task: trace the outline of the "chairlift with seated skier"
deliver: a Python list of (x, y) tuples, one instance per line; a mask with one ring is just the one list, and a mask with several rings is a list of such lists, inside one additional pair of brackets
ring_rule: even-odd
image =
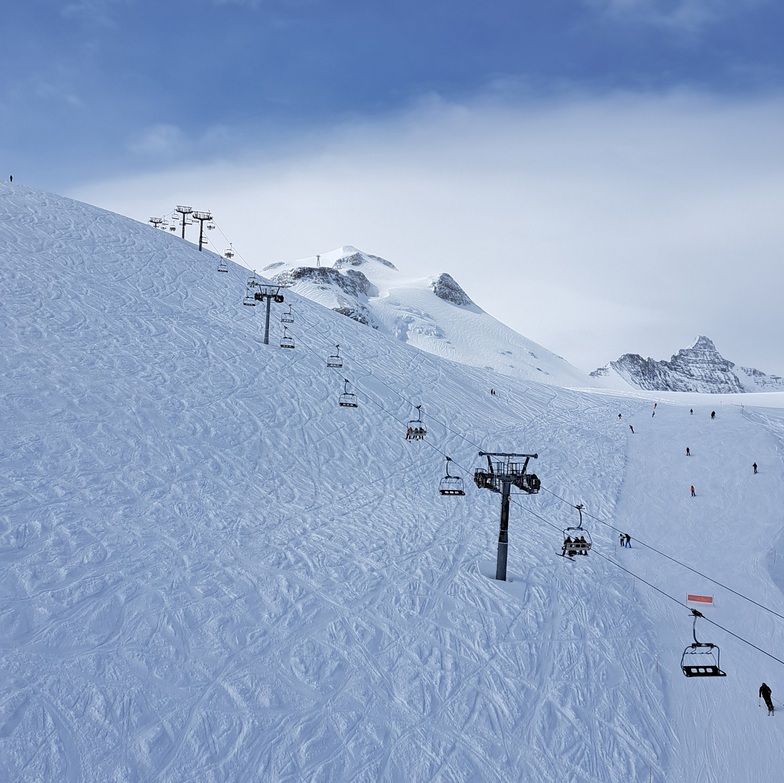
[(704, 616), (697, 609), (692, 609), (693, 619), (693, 634), (694, 642), (684, 649), (681, 661), (681, 669), (686, 677), (721, 677), (726, 676), (726, 672), (722, 671), (720, 667), (720, 650), (718, 646), (712, 643), (699, 642), (696, 636), (696, 619)]
[(246, 293), (242, 305), (254, 307), (256, 306), (256, 298), (254, 289), (258, 287), (258, 284), (255, 271), (254, 270), (253, 276), (248, 279), (246, 286)]
[(587, 555), (592, 546), (592, 541), (589, 532), (582, 525), (582, 518), (583, 504), (577, 504), (575, 507), (579, 514), (579, 521), (577, 526), (566, 527), (563, 532), (564, 542), (563, 540), (562, 556), (571, 558), (577, 555)]
[(449, 466), (452, 459), (448, 455), (446, 458), (446, 473), (445, 477), (441, 479), (439, 487), (440, 494), (444, 496), (461, 496), (465, 495), (464, 483), (462, 478), (458, 476), (454, 476), (450, 474)]
[(417, 418), (409, 420), (405, 437), (408, 440), (424, 440), (427, 431), (422, 418), (421, 404), (416, 406), (417, 414)]

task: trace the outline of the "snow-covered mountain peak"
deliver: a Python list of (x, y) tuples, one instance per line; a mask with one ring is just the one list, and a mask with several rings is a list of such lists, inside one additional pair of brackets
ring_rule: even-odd
[(291, 263), (277, 261), (263, 268), (262, 272), (278, 272), (285, 268), (331, 268), (339, 270), (354, 268), (380, 266), (394, 271), (398, 271), (394, 264), (381, 257), (366, 253), (351, 245), (344, 245), (336, 249), (319, 255), (299, 259)]
[(558, 356), (500, 323), (474, 303), (460, 285), (447, 272), (415, 278), (405, 275), (390, 261), (347, 244), (335, 250), (289, 263), (277, 262), (261, 270), (277, 284), (288, 286), (300, 294), (353, 319), (427, 352), (475, 367), (486, 367), (503, 374), (566, 386), (590, 386), (595, 385), (588, 376)]
[(336, 269), (356, 268), (366, 266), (371, 266), (377, 264), (392, 270), (398, 271), (395, 265), (387, 260), (377, 256), (364, 253), (351, 246), (344, 246), (342, 249), (342, 255), (334, 261), (333, 266)]
[(705, 351), (718, 353), (715, 345), (710, 338), (701, 335), (696, 338), (688, 350), (693, 351)]

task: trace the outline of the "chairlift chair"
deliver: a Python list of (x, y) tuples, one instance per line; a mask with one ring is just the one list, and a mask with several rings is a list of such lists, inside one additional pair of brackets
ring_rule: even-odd
[(255, 288), (260, 287), (256, 277), (255, 269), (252, 277), (248, 278), (246, 285), (247, 289), (243, 304), (249, 306), (255, 306), (258, 299), (260, 298), (254, 290)]
[(339, 344), (336, 344), (336, 350), (335, 354), (328, 356), (327, 361), (327, 367), (334, 368), (343, 368), (343, 360), (339, 352)]
[(692, 609), (693, 619), (693, 634), (694, 642), (685, 648), (681, 661), (681, 669), (686, 677), (721, 677), (726, 676), (726, 672), (722, 671), (720, 667), (720, 650), (718, 646), (712, 643), (706, 643), (698, 641), (696, 635), (696, 619), (703, 616), (697, 609)]
[(340, 394), (339, 399), (339, 405), (342, 407), (357, 408), (358, 406), (356, 394), (349, 391), (349, 381), (344, 378), (344, 388), (343, 393)]
[(592, 547), (592, 542), (589, 531), (582, 527), (582, 511), (584, 507), (581, 503), (575, 506), (579, 514), (579, 520), (578, 525), (565, 528), (563, 532), (563, 542), (562, 555), (572, 557), (576, 555), (587, 555)]
[(221, 259), (217, 268), (217, 271), (225, 273), (228, 273), (229, 270), (227, 265), (224, 259)]
[(417, 414), (417, 418), (409, 420), (405, 437), (408, 440), (423, 440), (427, 432), (426, 428), (422, 419), (421, 405), (416, 405)]
[(254, 291), (255, 284), (255, 278), (253, 278), (248, 281), (245, 296), (243, 301), (243, 305), (252, 307), (256, 307), (256, 299)]
[(439, 486), (439, 493), (444, 496), (461, 496), (465, 495), (464, 483), (462, 478), (458, 476), (454, 476), (450, 474), (449, 465), (452, 460), (448, 455), (446, 458), (446, 475), (441, 480)]
[(224, 253), (224, 257), (227, 259), (231, 259), (233, 258), (235, 253), (234, 252), (232, 247), (231, 246), (225, 250)]
[(292, 336), (288, 334), (286, 327), (284, 325), (284, 332), (280, 342), (280, 347), (283, 348), (294, 349), (295, 345), (294, 340)]
[(294, 321), (293, 315), (290, 304), (288, 311), (283, 313), (281, 317), (281, 323), (293, 323)]

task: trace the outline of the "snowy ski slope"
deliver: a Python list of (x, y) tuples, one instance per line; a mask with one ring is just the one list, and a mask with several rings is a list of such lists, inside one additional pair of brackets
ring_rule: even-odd
[[(784, 694), (784, 665), (764, 653), (784, 659), (784, 460), (784, 396), (712, 397), (581, 392), (519, 380), (438, 359), (289, 293), (296, 350), (279, 349), (281, 307), (273, 316), (273, 345), (261, 345), (262, 308), (242, 307), (247, 270), (216, 271), (217, 257), (163, 232), (65, 198), (6, 183), (0, 187), (0, 323), (3, 333), (0, 461), (0, 780), (11, 782), (443, 781), (714, 782), (779, 779), (784, 758), (778, 721), (759, 707), (756, 691), (764, 678), (779, 705)], [(508, 582), (494, 580), (499, 498), (469, 481), (479, 450), (538, 452), (532, 465), (544, 485), (539, 495), (512, 497)], [(697, 636), (720, 645), (726, 679), (686, 679), (679, 670), (680, 654), (692, 640), (686, 593), (714, 595)], [(559, 556), (562, 528), (577, 522), (577, 502), (584, 502), (595, 551), (573, 562)], [(448, 454), (467, 481), (465, 498), (443, 498), (436, 492)], [(429, 433), (423, 443), (402, 437), (415, 404), (422, 404)], [(336, 405), (346, 377), (360, 400), (354, 411)], [(342, 370), (328, 370), (324, 359), (337, 342), (346, 358)], [(633, 535), (631, 550), (616, 545), (620, 530)]]

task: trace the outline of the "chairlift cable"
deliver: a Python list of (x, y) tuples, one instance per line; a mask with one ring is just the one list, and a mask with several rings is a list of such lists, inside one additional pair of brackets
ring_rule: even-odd
[[(599, 551), (593, 549), (592, 552), (602, 559), (624, 572), (685, 609), (692, 611), (691, 607), (685, 603), (623, 565)], [(784, 660), (768, 652), (744, 637), (731, 631), (702, 613), (701, 615), (705, 620), (731, 636), (760, 652), (784, 666)], [(526, 512), (555, 529), (560, 530), (560, 527), (540, 514), (525, 507)], [(519, 506), (523, 508), (517, 501), (513, 501)]]
[[(715, 584), (752, 603), (762, 609), (784, 619), (782, 615), (767, 607), (690, 567), (678, 560), (635, 538), (635, 541), (688, 570), (707, 579)], [(688, 605), (606, 555), (597, 550), (593, 550), (596, 555), (617, 568), (623, 571), (661, 595), (684, 608), (689, 609)], [(784, 660), (768, 652), (744, 637), (726, 628), (710, 618), (701, 615), (705, 620), (731, 636), (784, 666)], [(362, 392), (365, 399), (399, 424), (404, 423), (380, 402), (372, 397), (366, 392)], [(372, 372), (363, 367), (365, 372), (383, 385), (402, 400), (412, 404), (406, 397)], [(558, 530), (563, 529), (529, 508), (525, 507), (526, 512)], [(445, 429), (476, 448), (480, 448), (461, 433), (452, 430), (449, 426), (440, 422)], [(618, 533), (618, 528), (586, 511), (585, 515)], [(458, 463), (430, 441), (426, 441), (427, 445), (460, 467)], [(574, 505), (556, 493), (544, 487), (548, 493), (574, 507)], [(308, 346), (304, 349), (316, 357), (315, 351)], [(358, 385), (354, 383), (354, 388), (359, 389)], [(359, 361), (358, 366), (364, 365)], [(307, 322), (307, 318), (302, 319)]]
[[(779, 618), (784, 620), (784, 615), (770, 608), (717, 580), (684, 563), (676, 558), (635, 537), (635, 542), (647, 548), (692, 573), (699, 576)], [(387, 388), (402, 400), (413, 406), (413, 402), (365, 367), (363, 367), (368, 374)], [(447, 425), (436, 418), (431, 416), (431, 420), (440, 424), (447, 431), (458, 437), (468, 444), (479, 450), (480, 446), (474, 443), (462, 433), (457, 432)], [(623, 532), (612, 524), (584, 510), (586, 516), (618, 533)], [(554, 497), (568, 504), (573, 507), (573, 504), (542, 484), (542, 488)], [(436, 446), (431, 440), (425, 440), (429, 446), (446, 458), (447, 454)], [(385, 409), (383, 405), (373, 400), (376, 405), (399, 422), (396, 416)], [(458, 461), (453, 460), (458, 467), (469, 473), (471, 468), (461, 465)], [(529, 513), (534, 513), (526, 506), (525, 511)], [(561, 531), (561, 527), (548, 522)], [(358, 366), (363, 366), (361, 362), (357, 362)], [(344, 354), (350, 359), (350, 354)]]
[[(696, 575), (706, 580), (769, 613), (784, 621), (784, 615), (727, 585), (722, 582), (707, 575), (672, 556), (647, 543), (643, 540), (635, 536), (635, 542)], [(623, 532), (610, 523), (585, 511), (586, 516), (618, 533)], [(542, 489), (562, 501), (568, 503), (567, 500), (543, 485)]]

